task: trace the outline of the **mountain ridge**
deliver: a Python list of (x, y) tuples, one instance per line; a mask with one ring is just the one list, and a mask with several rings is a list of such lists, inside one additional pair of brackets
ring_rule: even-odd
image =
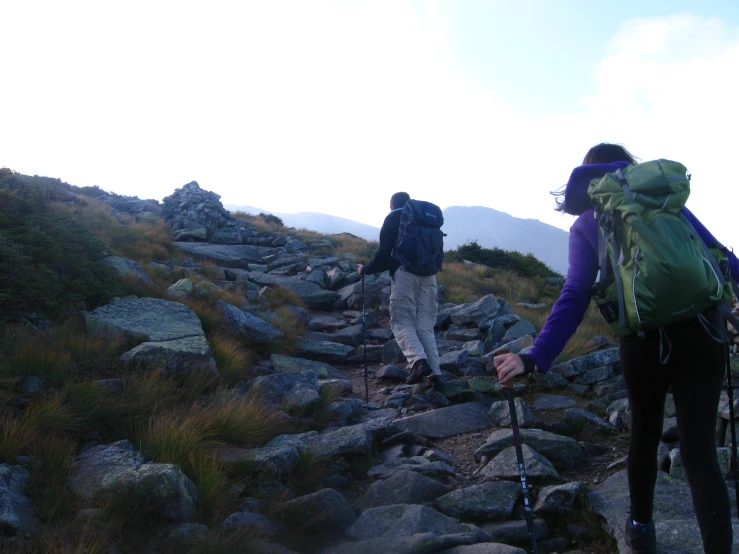
[[(566, 274), (568, 267), (568, 232), (533, 218), (521, 218), (489, 207), (474, 205), (476, 206), (450, 206), (442, 210), (444, 215), (445, 249), (452, 250), (466, 243), (477, 242), (481, 247), (517, 251), (524, 254), (532, 254), (558, 273)], [(224, 204), (224, 208), (234, 211), (244, 211), (256, 214), (261, 212), (270, 213), (282, 219), (285, 224), (291, 227), (308, 229), (323, 233), (335, 233), (347, 232), (368, 240), (378, 240), (380, 228), (337, 216), (316, 212), (300, 212), (293, 214), (266, 211), (252, 206)]]

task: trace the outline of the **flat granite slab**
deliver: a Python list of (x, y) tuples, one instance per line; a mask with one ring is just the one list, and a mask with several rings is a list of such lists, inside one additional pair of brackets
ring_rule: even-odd
[[(662, 472), (658, 472), (654, 503), (654, 519), (656, 527), (658, 554), (694, 554), (703, 552), (702, 540), (694, 511), (690, 489), (686, 481), (675, 479)], [(593, 489), (589, 497), (591, 508), (607, 520), (603, 527), (618, 541), (619, 554), (630, 554), (630, 549), (626, 546), (623, 530), (630, 504), (626, 469), (614, 474), (601, 484)], [(732, 506), (733, 544), (732, 552), (739, 553), (739, 521), (737, 515), (733, 482), (727, 485)]]

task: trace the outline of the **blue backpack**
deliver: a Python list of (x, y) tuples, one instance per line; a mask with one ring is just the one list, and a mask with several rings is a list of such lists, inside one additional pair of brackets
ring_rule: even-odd
[(444, 221), (441, 209), (433, 203), (417, 200), (408, 200), (402, 210), (398, 236), (393, 255), (407, 271), (422, 276), (434, 275), (440, 271), (442, 266), (444, 257), (443, 246), (443, 237), (446, 236), (441, 230)]

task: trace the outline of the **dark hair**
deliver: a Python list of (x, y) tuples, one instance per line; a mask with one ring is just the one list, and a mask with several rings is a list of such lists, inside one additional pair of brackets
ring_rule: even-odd
[[(599, 143), (588, 150), (583, 160), (582, 165), (604, 164), (608, 164), (620, 161), (624, 161), (630, 163), (636, 163), (637, 158), (630, 153), (626, 148), (620, 145), (611, 143)], [(550, 194), (556, 197), (555, 202), (556, 203), (555, 210), (560, 212), (564, 211), (564, 201), (559, 198), (564, 197), (566, 190), (566, 184)]]
[(403, 207), (410, 198), (409, 194), (405, 192), (399, 192), (392, 195), (390, 203), (391, 209), (395, 209)]

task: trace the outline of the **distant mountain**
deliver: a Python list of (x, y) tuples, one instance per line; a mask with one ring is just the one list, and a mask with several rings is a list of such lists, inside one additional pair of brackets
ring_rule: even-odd
[[(522, 219), (490, 208), (478, 206), (452, 206), (443, 210), (445, 220), (443, 230), (448, 236), (444, 239), (445, 249), (450, 250), (470, 241), (476, 241), (482, 247), (517, 251), (526, 254), (530, 253), (555, 271), (565, 275), (568, 267), (568, 232), (534, 219)], [(378, 240), (380, 228), (331, 215), (313, 212), (302, 212), (295, 214), (268, 212), (280, 217), (287, 226), (307, 229), (328, 234), (347, 232), (368, 240)], [(224, 204), (225, 208), (231, 211), (241, 211), (256, 214), (266, 210), (250, 206)]]
[(298, 229), (302, 228), (326, 234), (350, 233), (366, 240), (378, 240), (380, 228), (368, 225), (347, 219), (327, 214), (312, 212), (300, 212), (296, 214), (290, 214), (266, 211), (255, 207), (224, 204), (224, 207), (232, 212), (242, 211), (256, 215), (263, 211), (281, 218), (286, 226)]
[(568, 268), (568, 249), (569, 233), (563, 230), (534, 219), (522, 219), (490, 208), (479, 206), (452, 206), (443, 210), (444, 220), (443, 231), (448, 235), (445, 239), (445, 249), (454, 249), (467, 242), (476, 241), (482, 247), (517, 251), (526, 254), (530, 253), (557, 272), (565, 276)]

